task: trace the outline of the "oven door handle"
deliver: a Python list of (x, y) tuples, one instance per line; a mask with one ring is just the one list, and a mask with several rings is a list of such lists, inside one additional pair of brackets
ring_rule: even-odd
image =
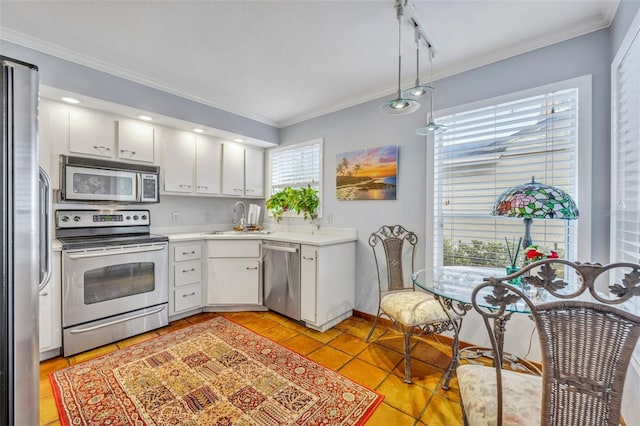
[(87, 332), (106, 327), (120, 323), (146, 316), (152, 315), (160, 312), (165, 309), (165, 305), (159, 308), (152, 311), (142, 313), (128, 317), (116, 320), (106, 323), (84, 328), (78, 329), (74, 329), (70, 331), (71, 334), (75, 334)]
[(71, 253), (68, 255), (70, 259), (81, 259), (86, 258), (99, 257), (111, 255), (123, 255), (137, 253), (149, 252), (161, 250), (165, 250), (165, 246), (156, 246), (150, 247), (119, 250), (106, 251), (102, 251), (79, 253)]

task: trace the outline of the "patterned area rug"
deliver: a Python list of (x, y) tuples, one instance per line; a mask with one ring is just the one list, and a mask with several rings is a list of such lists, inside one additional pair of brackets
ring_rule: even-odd
[(191, 326), (117, 352), (52, 373), (50, 377), (62, 425), (267, 425), (362, 425), (382, 401), (382, 396), (280, 345), (222, 317), (217, 317), (204, 323)]

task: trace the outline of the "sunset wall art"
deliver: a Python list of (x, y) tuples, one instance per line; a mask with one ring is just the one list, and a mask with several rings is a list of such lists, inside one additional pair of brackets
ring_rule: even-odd
[(336, 195), (338, 200), (396, 200), (397, 170), (398, 145), (393, 145), (336, 154)]

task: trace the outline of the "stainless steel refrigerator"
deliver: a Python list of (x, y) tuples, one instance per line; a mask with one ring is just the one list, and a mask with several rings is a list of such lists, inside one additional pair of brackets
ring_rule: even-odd
[(2, 275), (2, 289), (0, 298), (0, 425), (39, 425), (38, 293), (40, 269), (40, 229), (37, 124), (38, 102), (38, 71), (36, 66), (0, 56), (0, 74), (2, 113), (2, 157), (0, 174), (2, 219), (0, 229), (2, 245), (1, 269)]

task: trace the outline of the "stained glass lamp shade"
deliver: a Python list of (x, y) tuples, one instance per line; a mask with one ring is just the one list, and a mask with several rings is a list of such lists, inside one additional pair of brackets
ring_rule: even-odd
[(530, 231), (531, 224), (533, 219), (560, 219), (573, 220), (578, 218), (579, 212), (574, 200), (564, 191), (556, 187), (547, 185), (537, 182), (532, 178), (531, 182), (507, 189), (495, 201), (491, 214), (497, 216), (518, 217), (524, 219), (525, 227), (525, 234), (522, 243), (523, 248), (529, 247), (532, 243)]

